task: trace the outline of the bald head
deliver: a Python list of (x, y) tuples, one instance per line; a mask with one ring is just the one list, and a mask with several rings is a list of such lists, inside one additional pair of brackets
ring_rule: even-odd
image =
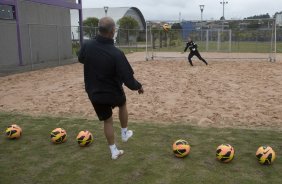
[(115, 23), (113, 19), (109, 17), (104, 17), (99, 20), (98, 28), (99, 26), (99, 33), (103, 36), (110, 37), (108, 36), (113, 37), (115, 30)]

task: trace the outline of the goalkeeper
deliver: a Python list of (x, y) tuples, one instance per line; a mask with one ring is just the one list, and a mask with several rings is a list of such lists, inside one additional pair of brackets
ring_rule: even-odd
[(189, 36), (188, 38), (188, 42), (186, 44), (186, 48), (185, 46), (184, 52), (186, 52), (189, 47), (190, 52), (188, 56), (188, 60), (191, 66), (193, 66), (192, 60), (191, 60), (194, 55), (195, 57), (195, 55), (202, 61), (207, 65), (208, 65), (208, 64), (205, 59), (202, 58), (198, 50), (197, 49), (197, 44), (194, 42), (192, 40)]

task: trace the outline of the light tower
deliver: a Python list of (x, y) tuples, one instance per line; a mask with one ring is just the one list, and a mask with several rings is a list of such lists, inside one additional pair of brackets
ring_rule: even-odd
[(205, 5), (199, 5), (201, 12), (201, 22), (203, 19), (203, 12)]
[(201, 42), (202, 40), (202, 34), (203, 36), (202, 32), (203, 33), (202, 29), (203, 25), (203, 14), (204, 6), (206, 5), (199, 5), (201, 13)]
[(107, 13), (109, 8), (108, 6), (104, 6), (105, 16), (106, 17), (107, 17)]
[(220, 18), (223, 20), (225, 20), (225, 5), (228, 4), (228, 1), (223, 0), (219, 3), (222, 4), (223, 8), (223, 16)]

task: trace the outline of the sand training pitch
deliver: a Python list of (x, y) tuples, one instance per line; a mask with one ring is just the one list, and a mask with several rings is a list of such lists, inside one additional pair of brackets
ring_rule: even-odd
[[(222, 127), (228, 126), (256, 128), (265, 128), (282, 129), (282, 62), (271, 63), (264, 61), (237, 61), (211, 60), (209, 67), (194, 58), (195, 67), (190, 67), (185, 59), (172, 59), (149, 61), (144, 61), (144, 53), (134, 53), (127, 56), (130, 62), (135, 71), (135, 76), (144, 86), (145, 93), (140, 95), (127, 89), (126, 90), (130, 120), (134, 120), (142, 122), (171, 123), (181, 122), (196, 125)], [(23, 114), (79, 117), (96, 118), (95, 113), (90, 103), (84, 90), (83, 72), (83, 68), (81, 64), (77, 63), (76, 64), (12, 75), (0, 78), (0, 111), (23, 113)], [(114, 115), (117, 119), (117, 113), (115, 109)]]

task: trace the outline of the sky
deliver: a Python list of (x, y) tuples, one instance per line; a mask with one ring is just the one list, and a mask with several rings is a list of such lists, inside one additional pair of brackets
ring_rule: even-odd
[[(83, 4), (83, 8), (103, 8), (104, 6), (113, 7), (136, 7), (140, 9), (146, 20), (179, 20), (179, 15), (181, 12), (181, 20), (201, 20), (201, 14), (199, 6), (200, 4), (205, 5), (203, 13), (203, 20), (218, 20), (223, 14), (223, 6), (219, 3), (223, 0), (82, 0)], [(281, 0), (228, 0), (228, 2), (225, 6), (225, 19), (242, 19), (250, 16), (264, 14), (269, 13), (272, 17), (275, 12), (279, 12), (282, 11), (282, 4)]]

